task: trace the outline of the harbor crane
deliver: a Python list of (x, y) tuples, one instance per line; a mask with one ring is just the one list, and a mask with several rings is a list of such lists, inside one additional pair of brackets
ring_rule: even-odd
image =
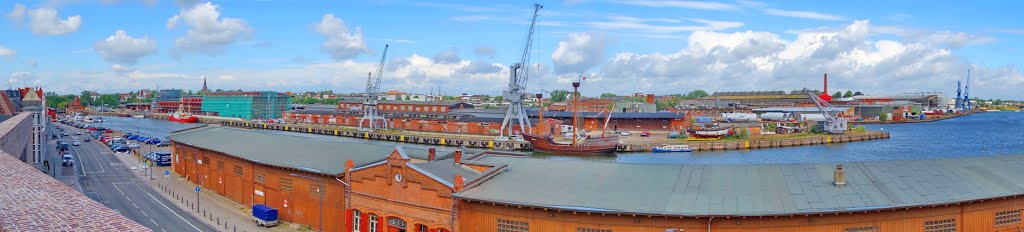
[(969, 97), (969, 93), (968, 88), (969, 90), (970, 76), (970, 69), (968, 69), (967, 78), (964, 89), (964, 93), (962, 103), (961, 102), (964, 112), (970, 112), (971, 110), (971, 103)]
[(829, 134), (844, 134), (848, 127), (848, 123), (847, 119), (840, 117), (839, 112), (832, 111), (833, 105), (819, 97), (807, 89), (805, 88), (803, 92), (809, 97), (821, 113), (825, 118), (825, 120), (820, 122), (823, 129)]
[[(384, 68), (388, 45), (385, 45), (380, 61), (375, 71), (368, 73), (368, 77), (366, 87), (365, 100), (362, 107), (364, 113), (359, 123), (359, 130), (372, 132), (377, 129), (387, 129), (388, 123), (386, 119), (377, 112), (378, 104), (378, 99), (380, 95), (380, 86), (382, 78), (382, 73)], [(365, 127), (363, 123), (368, 121)]]
[[(518, 123), (519, 127), (521, 133), (527, 133), (531, 127), (527, 114), (523, 105), (523, 100), (528, 97), (525, 88), (528, 81), (530, 58), (533, 41), (533, 36), (539, 11), (543, 6), (535, 3), (535, 8), (533, 12), (531, 23), (525, 39), (525, 44), (520, 61), (510, 66), (510, 75), (508, 87), (503, 93), (504, 99), (509, 101), (510, 103), (501, 125), (498, 139), (506, 140), (513, 136), (513, 127), (510, 123)], [(516, 140), (522, 140), (521, 137), (516, 136)]]

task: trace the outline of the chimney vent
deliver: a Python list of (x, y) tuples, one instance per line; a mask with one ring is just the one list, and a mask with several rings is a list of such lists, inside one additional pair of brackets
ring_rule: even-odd
[(460, 150), (456, 150), (454, 153), (454, 162), (457, 164), (462, 164), (462, 151)]
[(842, 165), (836, 165), (836, 167), (834, 173), (834, 182), (835, 186), (837, 186), (841, 187), (846, 185), (845, 173), (843, 169)]

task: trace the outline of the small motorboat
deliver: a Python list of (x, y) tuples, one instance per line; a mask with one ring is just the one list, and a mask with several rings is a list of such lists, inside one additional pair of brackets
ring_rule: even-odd
[(653, 152), (691, 152), (694, 150), (687, 145), (665, 145), (663, 146), (659, 146), (652, 149)]

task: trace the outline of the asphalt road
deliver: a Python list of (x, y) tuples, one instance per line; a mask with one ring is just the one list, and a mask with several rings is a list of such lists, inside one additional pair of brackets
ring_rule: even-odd
[[(122, 164), (114, 155), (127, 156), (129, 154), (114, 154), (104, 145), (95, 140), (78, 146), (71, 146), (71, 151), (76, 159), (75, 168), (62, 167), (64, 172), (70, 171), (76, 173), (79, 177), (79, 183), (84, 194), (127, 217), (156, 231), (217, 231), (162, 197), (157, 192), (146, 185), (143, 181), (148, 181), (134, 176), (131, 169)], [(57, 125), (64, 128), (72, 134), (63, 139), (70, 144), (76, 128), (64, 125)], [(84, 140), (84, 136), (89, 136), (84, 134), (78, 136), (80, 142)]]

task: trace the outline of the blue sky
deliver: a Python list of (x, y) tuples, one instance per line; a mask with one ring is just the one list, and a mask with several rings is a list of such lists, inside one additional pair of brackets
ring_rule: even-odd
[[(63, 94), (85, 91), (119, 92), (142, 88), (200, 88), (202, 75), (208, 77), (211, 88), (256, 90), (360, 92), (365, 85), (366, 72), (374, 70), (384, 44), (390, 44), (383, 88), (425, 93), (439, 85), (446, 94), (475, 93), (498, 95), (507, 83), (507, 66), (519, 60), (533, 3), (516, 1), (316, 1), (282, 0), (241, 1), (149, 0), (65, 0), (61, 1), (6, 1), (0, 8), (0, 75), (8, 75), (11, 86), (40, 86)], [(534, 67), (527, 91), (534, 92), (568, 88), (568, 82), (581, 74), (589, 77), (582, 90), (586, 94), (647, 92), (661, 94), (684, 93), (694, 89), (717, 91), (788, 90), (820, 86), (821, 73), (830, 72), (830, 89), (862, 91), (870, 94), (885, 95), (922, 91), (939, 91), (955, 95), (955, 81), (964, 79), (968, 68), (972, 69), (972, 96), (1023, 99), (1018, 90), (1024, 86), (1017, 55), (1024, 51), (1024, 18), (1015, 12), (1023, 3), (1005, 2), (858, 1), (854, 2), (665, 1), (647, 0), (625, 1), (576, 0), (572, 1), (543, 1), (532, 56)]]

